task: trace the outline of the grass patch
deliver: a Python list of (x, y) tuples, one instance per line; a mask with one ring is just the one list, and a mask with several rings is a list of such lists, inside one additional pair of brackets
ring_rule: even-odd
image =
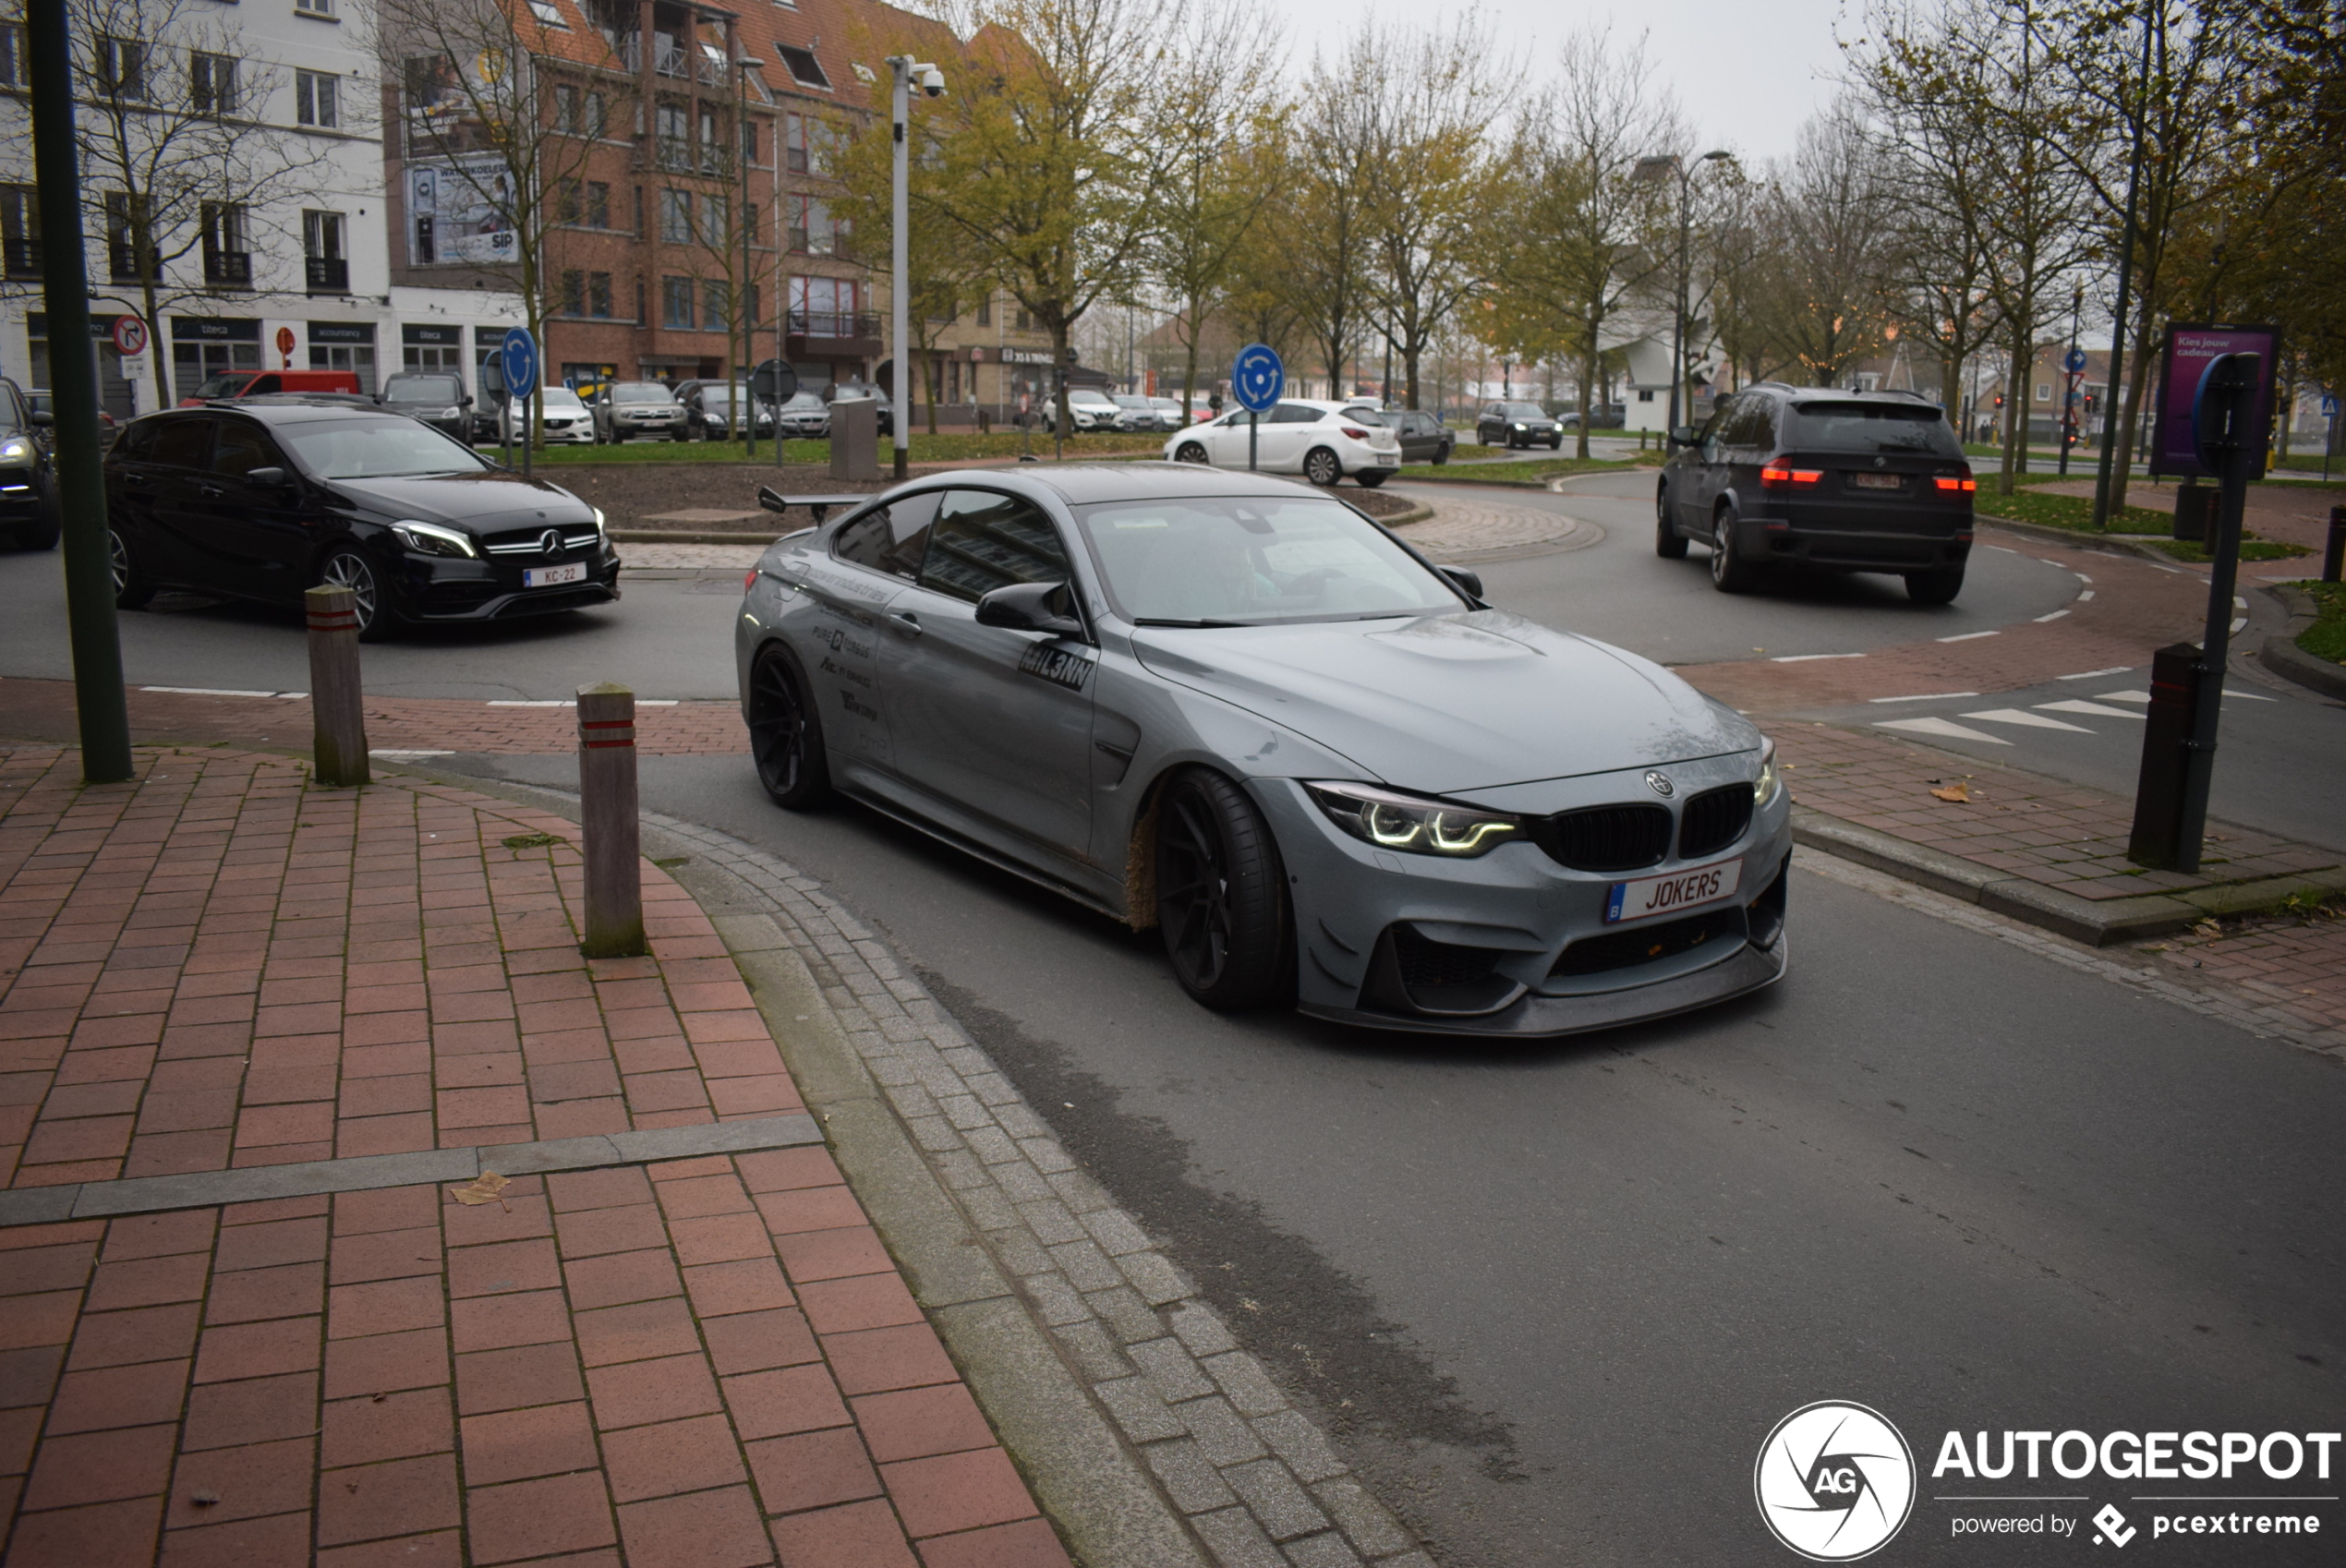
[[(611, 445), (552, 447), (536, 453), (535, 467), (632, 463), (672, 464), (677, 463), (749, 464), (739, 441), (635, 441)], [(1049, 462), (1052, 447), (1048, 437), (1037, 431), (1024, 445), (1017, 432), (941, 434), (932, 437), (916, 430), (909, 446), (913, 463), (960, 462), (1016, 457), (1025, 451)], [(1164, 437), (1136, 436), (1082, 436), (1066, 442), (1066, 457), (1076, 462), (1104, 456), (1154, 456), (1161, 452)], [(828, 440), (784, 440), (782, 459), (786, 464), (826, 464), (831, 460)], [(775, 460), (770, 441), (760, 441), (754, 464), (772, 467)], [(893, 464), (893, 441), (883, 437), (878, 443), (878, 461), (884, 469)]]
[(2112, 527), (2097, 531), (2092, 525), (2093, 503), (2091, 498), (2040, 494), (2021, 488), (2009, 495), (1988, 493), (1986, 478), (1974, 506), (1981, 518), (1999, 517), (2085, 533), (2105, 532), (2118, 534), (2171, 534), (2172, 520), (2170, 514), (2130, 505), (2112, 518)]
[(2331, 663), (2346, 664), (2346, 585), (2309, 581), (2294, 585), (2313, 597), (2319, 610), (2319, 619), (2296, 639), (2299, 649)]
[[(2253, 537), (2243, 537), (2239, 559), (2243, 561), (2262, 561), (2289, 559), (2312, 553), (2304, 547)], [(2171, 539), (2151, 541), (2160, 549), (2179, 561), (2195, 564), (2207, 564), (2214, 559), (2200, 542)]]
[(550, 848), (563, 841), (556, 836), (544, 833), (510, 836), (502, 840), (503, 846), (511, 850), (521, 850), (539, 848)]
[(1595, 459), (1553, 458), (1479, 464), (1469, 465), (1418, 464), (1402, 465), (1397, 472), (1402, 478), (1436, 479), (1451, 482), (1518, 485), (1544, 483), (1548, 478), (1562, 475), (1629, 470), (1638, 466), (1635, 463)]

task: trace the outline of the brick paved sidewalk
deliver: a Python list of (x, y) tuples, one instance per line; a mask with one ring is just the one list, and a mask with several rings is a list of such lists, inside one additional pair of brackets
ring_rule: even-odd
[[(0, 1523), (7, 1568), (134, 1564), (451, 1564), (541, 1561), (642, 1565), (1064, 1565), (1067, 1557), (825, 1152), (805, 1146), (519, 1177), (480, 1203), (421, 1184), (0, 1229)], [(141, 751), (136, 783), (82, 788), (60, 747), (0, 748), (0, 1164), (16, 1193), (63, 1184), (770, 1117), (801, 1103), (760, 1014), (700, 910), (655, 867), (645, 871), (650, 959), (586, 962), (576, 954), (577, 861), (568, 823), (466, 791), (396, 779), (362, 792), (306, 790), (297, 763), (226, 750)]]

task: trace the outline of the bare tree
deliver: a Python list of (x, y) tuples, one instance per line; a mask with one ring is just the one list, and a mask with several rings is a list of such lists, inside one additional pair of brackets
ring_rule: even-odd
[[(161, 344), (162, 310), (185, 300), (213, 297), (222, 289), (304, 292), (304, 279), (276, 276), (266, 259), (286, 251), (259, 241), (280, 223), (279, 213), (330, 181), (334, 132), (369, 124), (363, 84), (332, 77), (301, 80), (248, 55), (240, 30), (222, 12), (200, 0), (72, 0), (70, 21), (85, 210), (106, 236), (110, 276), (135, 285), (151, 344)], [(170, 404), (161, 346), (151, 356), (157, 407)], [(202, 270), (192, 278), (175, 265), (200, 253)]]
[(1852, 362), (1871, 354), (1882, 344), (1886, 319), (1878, 290), (1891, 235), (1880, 156), (1856, 107), (1844, 103), (1831, 107), (1801, 127), (1794, 155), (1776, 173), (1761, 207), (1762, 245), (1761, 284), (1771, 294), (1772, 333), (1782, 355), (1815, 384), (1833, 385)]
[[(1276, 259), (1262, 270), (1276, 267), (1287, 305), (1325, 369), (1332, 398), (1364, 334), (1373, 305), (1365, 266), (1371, 197), (1364, 173), (1377, 113), (1378, 75), (1384, 66), (1357, 33), (1343, 57), (1334, 65), (1315, 56), (1300, 99), (1281, 201), (1288, 217), (1276, 231)], [(1273, 235), (1264, 232), (1257, 239), (1274, 244)]]

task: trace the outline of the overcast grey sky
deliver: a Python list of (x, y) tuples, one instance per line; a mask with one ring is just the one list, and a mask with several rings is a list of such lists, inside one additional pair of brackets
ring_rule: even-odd
[[(1481, 11), (1494, 25), (1503, 56), (1536, 79), (1552, 61), (1557, 43), (1569, 30), (1611, 20), (1614, 40), (1626, 43), (1646, 32), (1657, 85), (1672, 90), (1707, 146), (1725, 146), (1756, 160), (1789, 153), (1798, 124), (1833, 95), (1825, 76), (1839, 66), (1832, 28), (1846, 7), (1838, 0), (1481, 0)], [(1333, 43), (1369, 13), (1384, 24), (1421, 25), (1456, 13), (1445, 0), (1271, 0), (1286, 20), (1290, 50), (1298, 63), (1308, 61), (1315, 42)]]

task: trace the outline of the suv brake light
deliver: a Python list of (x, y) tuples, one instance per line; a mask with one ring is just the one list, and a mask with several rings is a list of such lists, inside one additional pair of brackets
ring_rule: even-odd
[(1935, 478), (1936, 488), (1943, 492), (1976, 492), (1976, 479), (1966, 476), (1958, 477), (1942, 476)]
[(1793, 469), (1771, 465), (1763, 467), (1760, 476), (1762, 488), (1770, 489), (1787, 489), (1798, 486), (1814, 485), (1821, 482), (1822, 470)]

